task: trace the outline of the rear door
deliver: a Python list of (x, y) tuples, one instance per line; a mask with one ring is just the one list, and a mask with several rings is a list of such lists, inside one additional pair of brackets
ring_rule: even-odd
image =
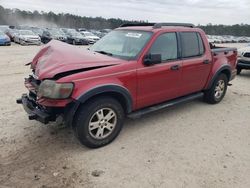
[(138, 80), (137, 99), (137, 108), (141, 108), (147, 106), (155, 104), (171, 99), (178, 97), (180, 93), (179, 91), (181, 75), (181, 70), (180, 72), (181, 65), (181, 61), (178, 54), (178, 46), (177, 37), (176, 33), (172, 32), (173, 33), (164, 33), (157, 37), (147, 54), (160, 54), (162, 57), (162, 62), (151, 66), (145, 66), (142, 61), (137, 71)]
[(206, 50), (210, 50), (209, 49), (205, 49), (205, 46), (202, 40), (201, 35), (197, 32), (181, 32), (180, 35), (181, 45), (182, 67), (181, 72), (182, 70), (181, 87), (181, 94), (184, 95), (200, 91), (204, 88), (210, 72), (212, 64), (212, 57), (211, 55), (207, 55)]

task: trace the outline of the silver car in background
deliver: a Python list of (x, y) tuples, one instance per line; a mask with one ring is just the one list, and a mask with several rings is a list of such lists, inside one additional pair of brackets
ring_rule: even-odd
[(89, 41), (89, 44), (93, 44), (99, 40), (101, 38), (97, 36), (90, 32), (86, 31), (80, 31), (80, 32), (83, 36), (85, 39)]
[(18, 34), (15, 36), (14, 40), (15, 42), (20, 44), (23, 45), (39, 45), (41, 44), (41, 40), (39, 36), (38, 35), (33, 33), (32, 31), (28, 30), (19, 30)]
[(238, 49), (238, 55), (237, 70), (237, 74), (240, 74), (242, 69), (245, 69), (250, 70), (250, 44), (247, 44), (249, 45), (243, 48)]

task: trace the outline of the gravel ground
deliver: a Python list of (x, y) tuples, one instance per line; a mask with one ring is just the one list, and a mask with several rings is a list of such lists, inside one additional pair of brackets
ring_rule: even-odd
[(60, 188), (67, 187), (102, 187), (106, 188), (115, 187), (143, 188), (148, 187), (185, 187), (226, 188), (230, 187), (245, 188), (250, 187), (250, 79), (250, 71), (245, 71), (233, 81), (223, 101), (217, 105), (209, 105), (199, 100), (180, 105), (133, 120), (127, 119), (124, 128), (118, 138), (108, 146), (98, 149), (89, 149), (80, 145), (69, 128), (65, 128), (59, 123), (43, 125), (35, 121), (29, 121), (21, 105), (15, 103), (16, 98), (26, 91), (23, 85), (23, 80), (31, 71), (23, 64), (28, 63), (40, 48), (36, 46), (23, 46), (13, 45), (9, 47), (0, 47), (0, 139), (0, 188), (11, 187), (41, 187), (45, 188), (52, 187)]

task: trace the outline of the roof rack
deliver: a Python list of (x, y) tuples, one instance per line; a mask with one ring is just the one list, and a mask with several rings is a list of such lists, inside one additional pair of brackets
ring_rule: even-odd
[(119, 26), (121, 27), (125, 27), (138, 26), (153, 26), (156, 24), (154, 23), (126, 23)]
[(195, 27), (193, 24), (189, 23), (158, 23), (154, 24), (153, 28), (160, 28), (164, 26), (176, 26), (187, 27), (191, 27), (191, 28)]
[(191, 27), (191, 28), (195, 27), (195, 25), (190, 23), (127, 23), (123, 24), (119, 27), (124, 27), (139, 26), (151, 26), (155, 29), (160, 28), (164, 26), (176, 26), (187, 27)]

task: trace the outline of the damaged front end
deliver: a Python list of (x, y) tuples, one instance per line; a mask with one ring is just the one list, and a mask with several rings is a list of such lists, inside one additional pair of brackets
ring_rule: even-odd
[(21, 98), (16, 101), (18, 104), (22, 104), (24, 108), (24, 109), (28, 114), (29, 121), (30, 120), (36, 120), (42, 123), (46, 124), (50, 122), (51, 121), (55, 121), (57, 117), (57, 115), (53, 109), (46, 108), (46, 109), (39, 105), (33, 100), (32, 99), (30, 95), (24, 94), (23, 94)]
[(56, 121), (57, 117), (64, 113), (65, 108), (58, 106), (54, 106), (52, 107), (41, 105), (47, 99), (42, 99), (42, 98), (38, 96), (39, 87), (41, 83), (41, 81), (36, 79), (32, 76), (29, 76), (31, 77), (25, 79), (25, 87), (29, 90), (28, 94), (24, 94), (18, 99), (15, 101), (19, 104), (22, 104), (24, 109), (28, 114), (29, 121), (30, 120), (36, 120), (42, 123), (46, 124), (50, 122), (51, 121)]
[(30, 120), (37, 120), (45, 124), (49, 123), (51, 121), (55, 121), (59, 116), (63, 116), (66, 122), (68, 117), (74, 117), (69, 113), (74, 113), (75, 108), (80, 104), (73, 96), (74, 91), (77, 91), (74, 81), (70, 79), (66, 82), (61, 80), (70, 76), (79, 74), (82, 79), (84, 76), (81, 72), (88, 72), (107, 67), (116, 65), (120, 63), (119, 61), (111, 57), (86, 50), (79, 49), (57, 41), (52, 41), (43, 47), (34, 58), (31, 63), (25, 64), (31, 66), (32, 73), (29, 77), (25, 79), (24, 85), (28, 89), (28, 93), (23, 95), (16, 101), (18, 104), (22, 104)]

